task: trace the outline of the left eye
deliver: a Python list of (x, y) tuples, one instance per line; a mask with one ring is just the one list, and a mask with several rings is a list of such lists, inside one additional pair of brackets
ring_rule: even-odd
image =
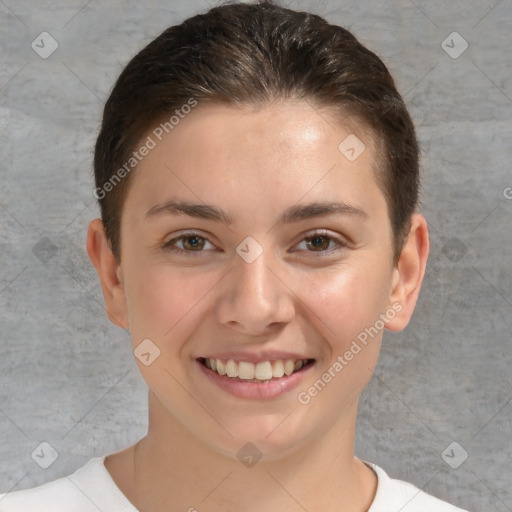
[[(299, 249), (301, 244), (305, 243), (307, 248), (312, 250), (305, 251), (313, 254), (314, 257), (320, 257), (329, 256), (336, 252), (337, 252), (346, 248), (350, 245), (342, 239), (330, 236), (325, 230), (312, 233), (301, 241), (297, 246)], [(334, 247), (330, 248), (332, 243), (334, 243)]]
[(313, 249), (313, 252), (322, 252), (327, 251), (332, 241), (333, 242), (338, 245), (342, 245), (341, 243), (326, 235), (322, 234), (315, 234), (311, 236), (304, 238), (302, 242), (306, 242), (307, 247)]

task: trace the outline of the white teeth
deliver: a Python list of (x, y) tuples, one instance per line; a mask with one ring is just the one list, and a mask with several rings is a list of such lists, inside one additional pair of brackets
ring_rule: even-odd
[(291, 375), (293, 373), (295, 364), (293, 360), (287, 360), (284, 365), (284, 371), (287, 376)]
[(241, 361), (238, 364), (239, 378), (245, 380), (254, 379), (255, 375), (255, 367), (253, 363)]
[[(233, 360), (228, 360), (225, 367), (226, 373), (228, 377), (238, 377), (239, 375), (239, 370), (236, 364)], [(240, 376), (240, 378), (244, 378), (242, 377)]]
[(216, 370), (218, 374), (222, 376), (226, 374), (225, 366), (224, 365), (221, 360), (217, 359), (216, 362)]
[(300, 370), (308, 361), (307, 359), (299, 360), (288, 360), (264, 361), (254, 364), (250, 362), (242, 361), (238, 362), (230, 359), (225, 362), (219, 359), (205, 359), (205, 365), (212, 370), (223, 376), (245, 380), (251, 380), (255, 379), (263, 381), (268, 381), (274, 378), (279, 378), (290, 375), (295, 371)]
[(254, 374), (254, 378), (261, 380), (268, 380), (272, 379), (273, 375), (272, 366), (270, 362), (268, 361), (264, 361), (266, 362), (261, 362), (256, 365)]
[(272, 369), (272, 373), (273, 377), (277, 377), (278, 378), (283, 376), (284, 374), (284, 365), (282, 360), (278, 360), (274, 362)]

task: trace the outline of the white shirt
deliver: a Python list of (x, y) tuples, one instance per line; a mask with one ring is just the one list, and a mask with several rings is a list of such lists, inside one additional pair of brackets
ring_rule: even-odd
[[(87, 463), (72, 474), (34, 488), (0, 494), (0, 512), (138, 512), (117, 486), (103, 463), (106, 456), (92, 458)], [(427, 494), (411, 484), (400, 480), (390, 478), (384, 470), (374, 464), (366, 462), (375, 472), (378, 478), (378, 484), (375, 498), (368, 512), (467, 512)]]

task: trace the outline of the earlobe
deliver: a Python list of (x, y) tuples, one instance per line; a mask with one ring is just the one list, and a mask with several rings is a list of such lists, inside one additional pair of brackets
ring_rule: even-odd
[(398, 314), (386, 324), (386, 328), (393, 331), (400, 331), (408, 325), (415, 308), (425, 273), (429, 250), (429, 241), (427, 221), (421, 214), (414, 214), (411, 219), (411, 228), (405, 241), (397, 264), (393, 271), (392, 286), (389, 301), (389, 306), (399, 303), (401, 308)]
[(111, 322), (120, 327), (125, 329), (129, 328), (126, 300), (123, 283), (120, 278), (121, 272), (120, 266), (116, 260), (111, 250), (101, 219), (97, 218), (90, 222), (87, 235), (86, 248), (90, 259), (97, 271), (100, 281), (104, 297), (106, 310), (107, 315)]

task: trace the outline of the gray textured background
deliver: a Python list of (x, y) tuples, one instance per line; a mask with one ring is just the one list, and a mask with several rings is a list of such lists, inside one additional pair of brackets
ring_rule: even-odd
[[(412, 322), (401, 334), (386, 333), (377, 372), (362, 396), (356, 454), (382, 466), (394, 477), (405, 479), (433, 494), (473, 511), (512, 511), (512, 381), (511, 377), (512, 279), (511, 251), (512, 177), (512, 0), (432, 1), (309, 1), (288, 1), (290, 7), (315, 12), (347, 28), (385, 60), (409, 106), (421, 141), (424, 174), (423, 211), (430, 225), (432, 248), (424, 287)], [(0, 492), (29, 488), (69, 474), (92, 458), (127, 447), (145, 434), (147, 426), (147, 390), (134, 361), (128, 334), (108, 323), (97, 277), (85, 251), (86, 227), (98, 212), (92, 193), (92, 149), (98, 130), (102, 105), (122, 68), (134, 54), (167, 27), (209, 7), (207, 1), (40, 1), (0, 0), (1, 59), (0, 304), (1, 323), (0, 400)], [(43, 31), (49, 32), (60, 46), (45, 60), (31, 48), (31, 42)], [(441, 43), (456, 30), (470, 45), (458, 58), (449, 57)], [(39, 468), (31, 454), (47, 441), (59, 455), (48, 469)], [(450, 462), (457, 462), (464, 448), (469, 457), (455, 470), (440, 455), (451, 442), (457, 442)], [(455, 52), (462, 47), (448, 39)]]

